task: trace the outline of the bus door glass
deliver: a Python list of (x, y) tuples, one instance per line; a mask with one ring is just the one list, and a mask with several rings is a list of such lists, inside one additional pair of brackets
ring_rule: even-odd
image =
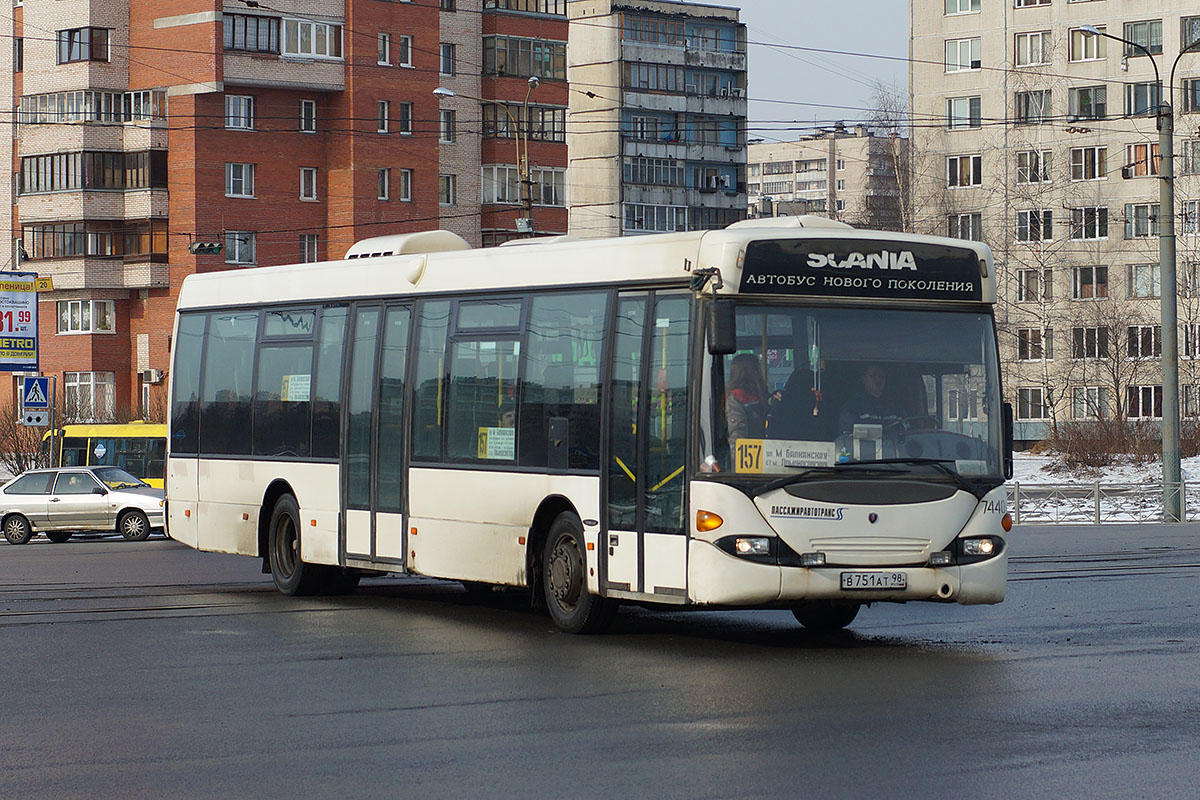
[(385, 314), (379, 381), (379, 404), (374, 435), (376, 441), (375, 452), (374, 546), (373, 554), (376, 559), (403, 562), (406, 548), (406, 485), (404, 479), (404, 456), (407, 446), (404, 435), (405, 385), (404, 381), (412, 310), (408, 307), (389, 307)]
[(371, 498), (373, 463), (372, 442), (373, 402), (376, 392), (376, 367), (381, 311), (377, 306), (358, 307), (352, 315), (349, 377), (347, 399), (343, 406), (345, 410), (342, 467), (344, 478), (344, 523), (342, 533), (342, 550), (345, 555), (371, 559), (374, 540)]
[(618, 304), (611, 389), (607, 514), (604, 547), (607, 587), (614, 590), (685, 597), (687, 553), (685, 450), (687, 423), (687, 375), (690, 299), (685, 293), (659, 293), (622, 294)]

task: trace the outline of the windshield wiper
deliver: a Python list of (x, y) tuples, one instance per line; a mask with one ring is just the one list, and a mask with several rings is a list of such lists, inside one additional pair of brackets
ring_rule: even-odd
[(783, 477), (764, 485), (753, 492), (753, 497), (809, 479), (815, 471), (825, 475), (851, 467), (870, 467), (876, 465), (898, 465), (907, 464), (931, 466), (951, 478), (956, 487), (973, 495), (977, 495), (977, 489), (966, 481), (958, 472), (946, 465), (954, 463), (955, 459), (913, 458), (890, 458), (876, 460), (840, 462), (830, 467), (811, 467), (798, 474)]

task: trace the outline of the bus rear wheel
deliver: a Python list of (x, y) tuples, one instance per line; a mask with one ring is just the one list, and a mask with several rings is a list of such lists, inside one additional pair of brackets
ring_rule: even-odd
[(830, 600), (815, 600), (801, 603), (792, 607), (792, 612), (797, 621), (804, 627), (815, 632), (834, 632), (844, 629), (854, 620), (861, 606), (859, 603)]
[(292, 495), (288, 494), (279, 498), (272, 511), (269, 526), (268, 545), (270, 569), (274, 583), (281, 593), (291, 596), (315, 594), (321, 591), (323, 580), (326, 576), (320, 566), (307, 564), (301, 559), (299, 511), (298, 503)]
[(569, 633), (596, 633), (605, 629), (614, 619), (618, 602), (588, 593), (584, 542), (580, 518), (572, 512), (562, 512), (553, 522), (546, 540), (542, 563), (543, 569), (542, 582), (544, 598), (552, 620), (559, 629)]

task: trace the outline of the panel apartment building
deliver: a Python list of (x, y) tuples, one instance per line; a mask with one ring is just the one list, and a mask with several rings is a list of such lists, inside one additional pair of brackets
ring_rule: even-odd
[[(1162, 213), (1174, 213), (1178, 235), (1181, 405), (1184, 416), (1196, 416), (1200, 379), (1200, 285), (1196, 281), (1200, 250), (1200, 54), (1186, 53), (1179, 58), (1174, 85), (1176, 209), (1160, 209), (1156, 113), (1161, 91), (1154, 66), (1165, 82), (1181, 50), (1200, 36), (1200, 6), (1183, 0), (912, 0), (910, 86), (913, 116), (914, 205), (923, 212), (924, 231), (985, 240), (995, 249), (1002, 293), (997, 312), (1008, 397), (1015, 405), (1018, 441), (1042, 439), (1056, 422), (1112, 417), (1153, 420), (1162, 416), (1158, 225)], [(1126, 43), (1092, 33), (1086, 26), (1130, 42)]]
[[(546, 233), (565, 233), (566, 0), (440, 0), (436, 3), (363, 0), (19, 0), (1, 26), (13, 43), (13, 62), (0, 78), (0, 91), (18, 119), (14, 134), (2, 143), (15, 175), (0, 198), (12, 211), (0, 217), (10, 247), (5, 266), (52, 277), (55, 291), (39, 296), (41, 372), (56, 376), (69, 413), (77, 418), (159, 417), (164, 404), (173, 310), (182, 279), (194, 272), (337, 258), (358, 238), (444, 226), (479, 246), (515, 237), (521, 197), (516, 144), (527, 144), (536, 227)], [(541, 76), (536, 90), (528, 90), (531, 75)]]
[(735, 8), (660, 0), (570, 0), (570, 42), (568, 71), (571, 93), (567, 126), (570, 231), (574, 235), (592, 237), (720, 228), (746, 216), (746, 31)]
[(832, 128), (791, 141), (750, 143), (748, 147), (747, 190), (750, 217), (814, 214), (845, 222), (857, 227), (899, 231), (903, 225), (897, 169), (903, 171), (907, 156), (907, 139), (899, 136), (877, 135), (864, 124), (851, 128), (839, 123)]

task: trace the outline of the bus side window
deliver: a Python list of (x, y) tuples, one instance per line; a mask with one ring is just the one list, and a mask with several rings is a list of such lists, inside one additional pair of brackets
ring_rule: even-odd
[(343, 352), (348, 313), (348, 306), (327, 306), (321, 310), (315, 371), (313, 383), (311, 453), (314, 458), (338, 458), (340, 443), (340, 403), (341, 382), (344, 356)]
[(88, 442), (87, 438), (64, 438), (62, 445), (62, 463), (57, 466), (85, 466), (87, 462)]
[(450, 304), (447, 300), (422, 301), (419, 305), (414, 392), (412, 456), (416, 459), (427, 461), (441, 461), (441, 443), (443, 400), (445, 389), (445, 353)]
[(201, 359), (207, 315), (201, 314), (180, 314), (177, 339), (175, 343), (171, 406), (171, 429), (173, 437), (171, 448), (173, 453), (198, 454)]
[(258, 311), (239, 311), (213, 313), (206, 338), (201, 400), (200, 441), (202, 454), (250, 454), (252, 441), (251, 387), (258, 320)]

